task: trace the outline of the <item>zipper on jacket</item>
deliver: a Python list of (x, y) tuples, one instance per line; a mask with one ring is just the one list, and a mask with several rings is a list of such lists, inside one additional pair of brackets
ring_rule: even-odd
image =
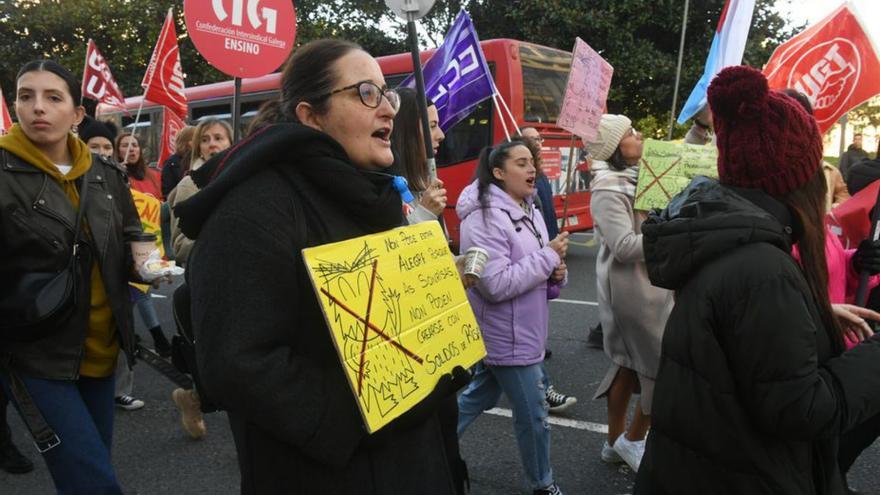
[(61, 242), (59, 241), (45, 229), (41, 227), (37, 227), (29, 224), (19, 211), (17, 210), (12, 212), (11, 217), (22, 227), (46, 242), (51, 246), (57, 249), (62, 249)]

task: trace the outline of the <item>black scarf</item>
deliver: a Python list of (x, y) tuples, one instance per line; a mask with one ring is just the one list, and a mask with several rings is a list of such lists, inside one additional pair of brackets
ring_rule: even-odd
[(309, 182), (302, 187), (311, 187), (336, 201), (354, 218), (375, 233), (403, 225), (403, 219), (401, 198), (392, 185), (392, 175), (361, 170), (352, 165), (343, 148), (327, 134), (297, 123), (284, 123), (264, 127), (225, 152), (214, 156), (200, 168), (192, 173), (193, 180), (200, 189), (199, 193), (176, 206), (174, 211), (182, 231), (188, 238), (197, 239), (203, 225), (217, 205), (228, 192), (251, 176), (269, 167), (285, 168), (292, 167)]

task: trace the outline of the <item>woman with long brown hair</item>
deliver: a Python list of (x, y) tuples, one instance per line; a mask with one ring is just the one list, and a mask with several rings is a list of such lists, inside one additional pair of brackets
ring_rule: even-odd
[[(652, 426), (636, 483), (635, 494), (844, 494), (846, 489), (837, 462), (839, 437), (845, 431), (880, 412), (880, 337), (874, 336), (845, 353), (843, 333), (865, 325), (859, 316), (829, 302), (823, 218), (826, 184), (821, 169), (822, 139), (815, 121), (792, 97), (770, 90), (762, 73), (747, 67), (732, 67), (720, 72), (707, 91), (717, 135), (719, 181), (699, 177), (659, 215), (652, 215), (643, 227), (646, 264), (653, 284), (676, 291), (675, 305), (665, 331), (652, 411)], [(798, 245), (800, 262), (790, 255), (793, 243)]]

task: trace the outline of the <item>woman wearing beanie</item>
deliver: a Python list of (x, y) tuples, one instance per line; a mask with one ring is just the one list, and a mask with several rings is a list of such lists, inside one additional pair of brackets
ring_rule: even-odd
[[(725, 68), (707, 90), (717, 135), (719, 181), (698, 178), (662, 212), (649, 218), (643, 226), (646, 261), (652, 283), (676, 291), (676, 302), (665, 331), (652, 418), (653, 422), (635, 489), (635, 494), (844, 494), (846, 488), (837, 463), (839, 435), (880, 412), (880, 337), (874, 336), (844, 354), (843, 329), (863, 322), (850, 323), (829, 304), (823, 219), (826, 184), (821, 169), (822, 139), (814, 119), (791, 97), (770, 90), (762, 73), (747, 67)], [(791, 255), (791, 244), (799, 244), (800, 264)]]
[[(630, 119), (621, 115), (602, 115), (597, 140), (586, 145), (593, 159), (590, 203), (599, 248), (596, 263), (599, 316), (604, 333), (604, 348), (612, 363), (593, 399), (606, 397), (608, 410), (608, 437), (601, 452), (601, 460), (611, 463), (624, 462), (637, 472), (644, 450), (644, 438), (649, 428), (654, 381), (660, 357), (660, 344), (664, 326), (672, 305), (671, 292), (651, 286), (645, 266), (641, 230), (645, 214), (634, 210), (634, 197), (643, 145), (641, 135), (632, 128)], [(641, 393), (630, 427), (626, 429), (626, 418), (631, 396)]]

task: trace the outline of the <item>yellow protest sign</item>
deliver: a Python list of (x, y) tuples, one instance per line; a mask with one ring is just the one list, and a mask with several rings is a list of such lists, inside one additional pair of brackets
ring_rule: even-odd
[(419, 224), (303, 250), (304, 259), (338, 353), (368, 430), (372, 433), (413, 407), (431, 392), (442, 375), (449, 373), (455, 366), (470, 367), (486, 355), (480, 331), (468, 301), (445, 238), (437, 222), (424, 222)]
[(685, 189), (694, 177), (700, 175), (717, 178), (717, 148), (712, 145), (704, 146), (647, 139), (644, 143), (643, 155), (640, 165), (634, 208), (638, 210), (650, 210), (656, 208), (665, 208), (673, 197)]
[[(151, 195), (142, 193), (134, 189), (130, 189), (138, 215), (139, 215), (144, 233), (153, 234), (157, 235), (157, 247), (164, 257), (164, 249), (162, 240), (161, 225), (161, 201)], [(132, 283), (131, 285), (137, 288), (143, 292), (147, 292), (149, 285)]]

